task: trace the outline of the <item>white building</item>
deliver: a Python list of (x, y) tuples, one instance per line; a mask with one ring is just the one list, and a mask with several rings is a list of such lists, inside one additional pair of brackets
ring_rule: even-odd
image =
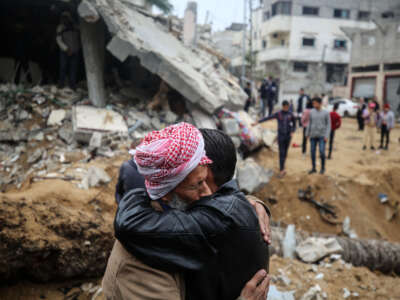
[(293, 0), (289, 1), (275, 0), (261, 0), (260, 7), (253, 12), (253, 50), (256, 56), (257, 70), (261, 77), (271, 75), (280, 80), (280, 100), (287, 99), (295, 99), (299, 90), (302, 86), (308, 94), (321, 93), (331, 93), (335, 86), (342, 86), (346, 84), (351, 51), (351, 42), (340, 27), (367, 29), (372, 29), (376, 26), (371, 20), (375, 17), (390, 11), (390, 7), (400, 0)]
[(241, 71), (243, 50), (243, 36), (245, 32), (246, 25), (241, 23), (234, 23), (223, 31), (218, 31), (212, 35), (212, 41), (216, 48), (227, 58), (231, 61), (231, 65), (233, 73), (239, 75)]

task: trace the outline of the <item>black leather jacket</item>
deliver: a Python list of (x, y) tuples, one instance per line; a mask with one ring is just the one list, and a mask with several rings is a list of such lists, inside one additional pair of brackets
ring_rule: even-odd
[(235, 181), (231, 181), (220, 188), (218, 192), (211, 197), (198, 201), (186, 211), (171, 210), (161, 213), (153, 210), (145, 190), (139, 189), (128, 192), (120, 202), (115, 221), (115, 233), (117, 238), (124, 246), (130, 252), (145, 263), (155, 268), (169, 272), (184, 272), (185, 278), (187, 299), (230, 300), (236, 299), (244, 286), (260, 269), (267, 268), (269, 259), (268, 248), (262, 238), (259, 228), (258, 219), (252, 207), (246, 199), (243, 193), (239, 192)]

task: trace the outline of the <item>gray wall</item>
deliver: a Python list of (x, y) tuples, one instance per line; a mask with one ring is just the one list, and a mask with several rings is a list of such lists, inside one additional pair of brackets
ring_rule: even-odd
[[(389, 23), (383, 26), (387, 34), (384, 34), (378, 29), (370, 31), (362, 31), (354, 34), (352, 39), (353, 41), (351, 63), (352, 66), (359, 66), (376, 65), (382, 63), (400, 63), (400, 33), (398, 29), (400, 25), (400, 21)], [(373, 44), (370, 41), (375, 40)]]

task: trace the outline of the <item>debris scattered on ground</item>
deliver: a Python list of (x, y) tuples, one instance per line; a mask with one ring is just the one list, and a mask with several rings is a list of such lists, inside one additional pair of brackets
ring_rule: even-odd
[(237, 168), (237, 175), (236, 177), (240, 188), (250, 194), (255, 192), (270, 181), (273, 173), (271, 170), (266, 170), (258, 164), (251, 158), (247, 158), (247, 159), (239, 162)]
[(340, 245), (336, 239), (332, 238), (327, 239), (323, 238), (310, 237), (301, 243), (296, 247), (296, 251), (297, 255), (301, 258), (301, 260), (307, 263), (313, 263), (317, 262), (326, 257), (332, 254), (336, 254), (340, 253), (344, 250)]

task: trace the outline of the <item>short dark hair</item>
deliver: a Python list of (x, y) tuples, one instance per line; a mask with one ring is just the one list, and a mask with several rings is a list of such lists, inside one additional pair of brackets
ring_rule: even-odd
[(314, 101), (319, 103), (320, 105), (322, 103), (322, 99), (319, 97), (315, 97), (311, 100), (314, 102)]
[(236, 150), (235, 146), (230, 136), (219, 130), (213, 129), (200, 129), (204, 139), (205, 144), (205, 148), (206, 154), (213, 162), (210, 166), (211, 170), (213, 173), (215, 183), (218, 187), (226, 183), (232, 179), (234, 175), (237, 161)]
[(335, 103), (333, 107), (334, 110), (336, 111), (339, 107), (339, 103)]
[(282, 106), (289, 106), (290, 105), (288, 101), (286, 100), (285, 100), (282, 102)]

